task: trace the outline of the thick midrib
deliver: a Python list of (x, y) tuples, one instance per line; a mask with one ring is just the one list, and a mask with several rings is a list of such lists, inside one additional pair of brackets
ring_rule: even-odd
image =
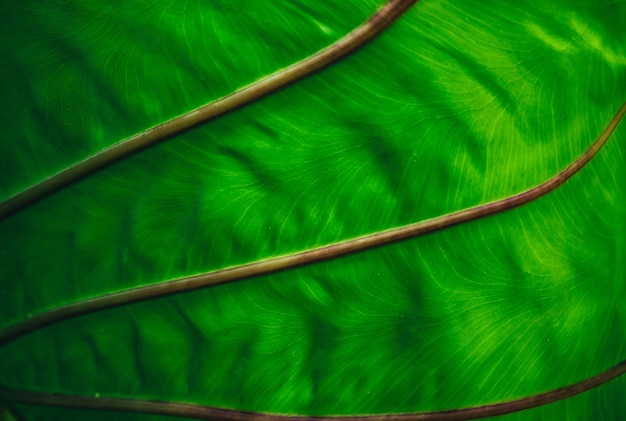
[(365, 44), (381, 33), (419, 0), (391, 0), (384, 5), (364, 23), (331, 45), (304, 59), (259, 80), (231, 94), (153, 127), (119, 142), (69, 167), (14, 195), (0, 204), (0, 221), (5, 219), (47, 196), (62, 189), (91, 174), (109, 165), (139, 151), (191, 128), (216, 118), (278, 90), (283, 87), (308, 76), (338, 61)]

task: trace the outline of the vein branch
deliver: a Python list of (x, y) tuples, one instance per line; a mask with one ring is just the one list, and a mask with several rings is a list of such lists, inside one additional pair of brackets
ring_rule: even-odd
[(566, 168), (543, 183), (514, 195), (488, 203), (468, 208), (404, 226), (378, 232), (320, 247), (200, 274), (129, 289), (99, 296), (62, 306), (37, 315), (8, 327), (0, 331), (0, 348), (12, 341), (33, 331), (57, 322), (82, 315), (137, 302), (260, 276), (332, 259), (373, 248), (409, 239), (513, 209), (533, 201), (547, 194), (563, 184), (586, 165), (606, 143), (626, 112), (626, 101), (619, 109), (606, 128), (590, 147)]
[(626, 373), (626, 360), (618, 364), (601, 373), (573, 384), (546, 392), (517, 399), (493, 404), (446, 410), (395, 414), (318, 416), (289, 415), (249, 412), (178, 402), (68, 395), (13, 389), (0, 386), (0, 400), (25, 404), (92, 410), (103, 410), (175, 416), (204, 420), (237, 421), (450, 421), (474, 419), (503, 415), (544, 405), (572, 397), (606, 383)]
[(69, 167), (14, 195), (0, 204), (0, 221), (22, 210), (45, 197), (60, 190), (93, 173), (140, 150), (148, 147), (198, 125), (216, 118), (243, 106), (308, 76), (340, 60), (380, 34), (419, 0), (390, 0), (364, 23), (331, 45), (302, 60), (263, 78), (233, 93), (127, 138)]

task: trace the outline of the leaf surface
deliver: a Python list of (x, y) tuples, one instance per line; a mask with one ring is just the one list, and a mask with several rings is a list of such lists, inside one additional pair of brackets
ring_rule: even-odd
[[(42, 312), (90, 297), (295, 252), (418, 221), (515, 194), (553, 176), (578, 157), (601, 132), (626, 96), (626, 3), (619, 1), (517, 2), (424, 0), (369, 45), (329, 68), (261, 100), (112, 165), (0, 223), (0, 329)], [(117, 308), (62, 322), (19, 339), (0, 350), (0, 377), (4, 386), (61, 393), (179, 401), (243, 410), (310, 415), (392, 413), (445, 409), (510, 400), (570, 384), (600, 372), (624, 359), (626, 322), (624, 268), (626, 228), (626, 130), (622, 124), (590, 164), (558, 190), (522, 208), (419, 238), (289, 271)], [(343, 36), (370, 16), (382, 2), (262, 1), (106, 2), (86, 0), (2, 4), (2, 126), (0, 192), (6, 197), (115, 142), (228, 93), (307, 56)], [(512, 419), (571, 417), (620, 419), (625, 384), (623, 378), (566, 401), (506, 417)], [(20, 406), (28, 420), (110, 419), (112, 414)], [(119, 420), (152, 419), (149, 415), (114, 414)]]

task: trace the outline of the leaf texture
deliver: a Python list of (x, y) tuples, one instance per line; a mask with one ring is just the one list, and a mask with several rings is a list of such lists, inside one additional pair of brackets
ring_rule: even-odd
[[(626, 3), (619, 1), (520, 2), (423, 0), (376, 40), (346, 59), (275, 94), (112, 165), (0, 222), (0, 329), (47, 310), (95, 296), (303, 250), (411, 223), (512, 195), (548, 179), (578, 157), (600, 133), (626, 96)], [(0, 384), (11, 387), (81, 395), (169, 400), (251, 411), (308, 415), (394, 413), (447, 409), (509, 400), (572, 384), (615, 365), (626, 357), (625, 268), (626, 209), (624, 125), (589, 165), (557, 191), (522, 208), (419, 238), (297, 269), (87, 315), (54, 325), (19, 339), (0, 350)], [(231, 92), (326, 47), (368, 18), (383, 2), (229, 1), (100, 2), (81, 1), (2, 3), (2, 94), (1, 192), (4, 198), (126, 137)], [(620, 378), (591, 392), (504, 419), (623, 418), (624, 378)], [(17, 409), (28, 420), (111, 419), (112, 414), (23, 406)], [(119, 413), (115, 420), (153, 419), (148, 415)]]

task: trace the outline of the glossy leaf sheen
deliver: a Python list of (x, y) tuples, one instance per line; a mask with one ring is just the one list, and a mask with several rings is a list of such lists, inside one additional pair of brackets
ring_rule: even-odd
[[(260, 101), (111, 166), (0, 223), (0, 328), (53, 308), (88, 297), (298, 251), (414, 222), (507, 196), (544, 181), (574, 160), (597, 137), (626, 96), (626, 3), (617, 1), (520, 2), (424, 0), (379, 38), (337, 65)], [(523, 208), (420, 238), (331, 261), (237, 283), (127, 306), (63, 322), (22, 338), (0, 350), (0, 377), (6, 386), (64, 393), (183, 401), (242, 410), (306, 414), (358, 414), (419, 411), (484, 404), (526, 396), (582, 380), (618, 363), (626, 356), (625, 268), (626, 208), (626, 130), (622, 124), (596, 158), (563, 187)], [(0, 68), (3, 141), (0, 145), (1, 192), (4, 198), (125, 137), (219, 97), (313, 53), (350, 31), (380, 6), (381, 2), (227, 1), (104, 2), (85, 0), (70, 2), (2, 3), (1, 47), (5, 61)], [(573, 416), (612, 419), (623, 417), (623, 378), (564, 402), (505, 417), (527, 419)], [(86, 412), (21, 406), (27, 420), (86, 419)], [(143, 415), (113, 414), (119, 420), (152, 419)], [(88, 413), (89, 419), (110, 419), (111, 413)]]

